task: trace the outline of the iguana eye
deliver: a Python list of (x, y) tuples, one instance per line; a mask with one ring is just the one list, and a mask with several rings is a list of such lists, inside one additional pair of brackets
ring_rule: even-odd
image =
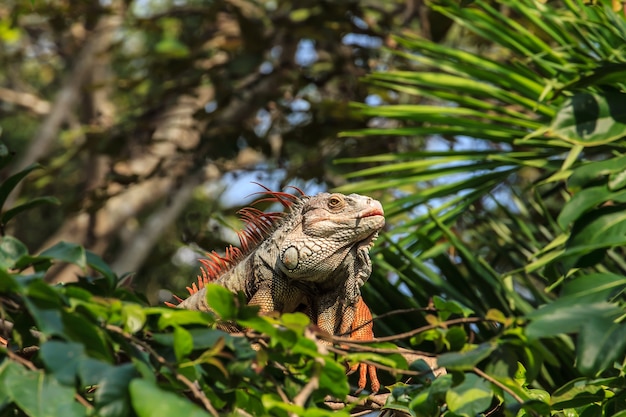
[(328, 206), (329, 208), (334, 210), (342, 208), (344, 205), (344, 200), (341, 196), (337, 195), (333, 195), (329, 198), (328, 202)]

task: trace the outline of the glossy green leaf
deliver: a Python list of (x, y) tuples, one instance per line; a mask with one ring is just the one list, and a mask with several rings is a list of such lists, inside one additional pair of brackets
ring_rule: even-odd
[(480, 362), (491, 355), (493, 351), (498, 347), (491, 343), (483, 343), (470, 350), (459, 352), (445, 353), (439, 356), (437, 362), (439, 366), (452, 370), (471, 370)]
[(237, 307), (235, 303), (235, 295), (220, 285), (210, 283), (205, 286), (206, 290), (206, 297), (208, 305), (224, 320), (231, 320), (237, 317)]
[[(624, 167), (626, 167), (626, 155), (608, 159), (584, 163), (574, 170), (567, 183), (569, 189), (575, 193), (593, 181), (601, 180), (610, 176), (617, 175), (624, 171)], [(611, 186), (610, 189), (614, 190), (619, 189)]]
[(551, 401), (553, 409), (560, 410), (567, 408), (574, 408), (583, 406), (602, 400), (605, 394), (601, 387), (593, 384), (589, 384), (587, 378), (579, 378), (577, 379), (573, 379), (563, 386), (557, 389), (552, 395)]
[(102, 260), (102, 258), (93, 252), (86, 249), (85, 253), (86, 261), (87, 265), (103, 275), (103, 276), (107, 281), (111, 289), (119, 282), (117, 276), (109, 266), (107, 263)]
[(9, 195), (21, 180), (25, 178), (28, 174), (37, 169), (43, 168), (40, 165), (35, 163), (29, 166), (17, 173), (11, 176), (5, 180), (0, 184), (0, 209), (3, 208), (4, 204), (6, 200)]
[[(133, 364), (128, 363), (121, 365), (108, 368), (102, 372), (102, 378), (98, 383), (98, 388), (95, 392), (94, 398), (96, 407), (97, 415), (104, 417), (113, 417), (131, 415), (131, 399), (129, 393), (129, 387), (133, 380), (137, 380), (138, 372)], [(150, 401), (155, 407), (158, 404), (164, 405), (165, 403), (146, 398), (146, 401)]]
[(615, 246), (626, 244), (626, 211), (621, 206), (611, 206), (598, 208), (582, 217), (575, 223), (566, 246), (566, 250), (558, 259), (562, 264), (565, 272), (575, 266), (587, 266), (595, 264), (601, 260), (605, 249)]
[(7, 373), (5, 371), (10, 361), (4, 361), (0, 366), (0, 410), (3, 410), (8, 404), (12, 402), (11, 397), (7, 390), (4, 389), (4, 387), (7, 382), (5, 377)]
[(177, 360), (180, 361), (190, 353), (193, 349), (193, 339), (190, 333), (185, 329), (181, 327), (176, 326), (173, 333), (174, 339), (174, 350)]
[(75, 264), (82, 268), (86, 268), (87, 263), (85, 249), (80, 245), (68, 242), (60, 242), (41, 252), (38, 256), (38, 258), (42, 258), (71, 263)]
[(113, 365), (88, 357), (86, 357), (79, 361), (77, 371), (81, 381), (85, 386), (96, 385), (102, 383), (111, 371)]
[(591, 209), (609, 201), (617, 203), (622, 203), (626, 202), (626, 190), (621, 190), (617, 192), (611, 191), (606, 184), (598, 186), (586, 188), (576, 193), (564, 206), (558, 217), (558, 224), (564, 229), (571, 223), (579, 219), (580, 217)]
[(472, 417), (486, 410), (490, 405), (492, 400), (493, 394), (490, 384), (486, 381), (475, 374), (467, 373), (464, 380), (461, 384), (451, 387), (446, 396), (446, 402), (450, 410), (456, 414), (461, 416)]
[(622, 361), (626, 353), (626, 324), (615, 323), (607, 319), (592, 319), (586, 318), (579, 337), (576, 365), (583, 375), (594, 376), (600, 372), (612, 369), (614, 361)]
[(4, 268), (0, 268), (0, 293), (4, 292), (5, 293), (13, 292), (18, 291), (19, 286), (14, 277), (7, 272)]
[(175, 415), (179, 415), (189, 417), (207, 417), (211, 415), (193, 403), (185, 399), (182, 395), (178, 395), (172, 392), (165, 391), (159, 388), (154, 384), (142, 379), (135, 379), (130, 383), (129, 390), (133, 409), (139, 417), (171, 417)]
[(622, 309), (615, 305), (603, 301), (594, 303), (582, 302), (575, 303), (570, 299), (562, 298), (554, 302), (544, 306), (533, 312), (528, 315), (530, 322), (526, 329), (526, 335), (530, 338), (537, 338), (550, 337), (565, 333), (572, 333), (577, 332), (581, 329), (585, 322), (602, 322), (606, 321), (611, 322), (622, 313)]
[(166, 309), (161, 308), (157, 310), (160, 313), (158, 323), (158, 327), (162, 330), (170, 326), (195, 324), (208, 325), (213, 324), (215, 321), (212, 315), (207, 313), (193, 310), (188, 310), (168, 308)]
[(130, 333), (135, 333), (139, 331), (144, 326), (146, 319), (146, 315), (144, 309), (140, 305), (132, 303), (125, 303), (122, 307), (122, 317), (124, 330)]
[(89, 355), (94, 358), (99, 359), (106, 362), (113, 363), (114, 359), (109, 340), (106, 337), (104, 332), (99, 326), (95, 326), (93, 321), (82, 315), (65, 311), (61, 311), (61, 317), (64, 331), (62, 337), (83, 344)]
[(574, 300), (578, 298), (583, 299), (589, 302), (602, 301), (606, 301), (611, 297), (624, 290), (626, 286), (626, 276), (608, 273), (593, 273), (586, 275), (580, 276), (568, 281), (563, 285), (561, 293), (561, 298), (567, 298), (567, 300)]
[(51, 340), (42, 345), (40, 351), (40, 356), (49, 371), (54, 375), (57, 380), (65, 385), (72, 386), (76, 383), (80, 362), (87, 358), (83, 345), (78, 343), (66, 342)]
[(32, 417), (57, 417), (61, 416), (76, 417), (87, 416), (86, 409), (74, 400), (75, 392), (73, 388), (63, 386), (54, 377), (47, 375), (42, 371), (29, 371), (14, 362), (8, 362), (2, 373), (4, 384), (3, 391), (28, 415)]
[(344, 398), (351, 391), (347, 380), (345, 368), (339, 363), (333, 360), (327, 359), (323, 363), (319, 378), (319, 386), (331, 395), (337, 398)]
[(18, 260), (24, 256), (28, 254), (28, 249), (22, 242), (15, 238), (11, 236), (2, 236), (0, 239), (0, 266), (6, 269), (10, 269), (14, 268)]
[(13, 217), (23, 212), (38, 206), (45, 205), (60, 205), (60, 201), (54, 197), (38, 197), (30, 200), (23, 204), (14, 207), (2, 213), (0, 217), (0, 221), (4, 224), (8, 223)]
[(473, 310), (463, 305), (459, 302), (455, 300), (445, 300), (438, 296), (434, 296), (433, 299), (434, 307), (438, 310), (438, 314), (441, 320), (447, 320), (451, 314), (455, 314), (462, 315), (463, 317), (467, 317), (474, 313)]
[(612, 92), (594, 93), (582, 92), (576, 94), (564, 103), (554, 119), (546, 134), (578, 145), (595, 146), (606, 144), (624, 138), (626, 130), (626, 94), (618, 92)]

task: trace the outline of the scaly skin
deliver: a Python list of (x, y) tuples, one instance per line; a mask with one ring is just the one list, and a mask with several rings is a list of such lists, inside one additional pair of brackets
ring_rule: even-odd
[[(320, 328), (330, 334), (347, 336), (355, 339), (368, 340), (373, 338), (371, 313), (361, 298), (360, 288), (369, 277), (372, 269), (369, 250), (385, 222), (382, 206), (378, 201), (365, 196), (322, 193), (314, 196), (303, 196), (290, 206), (290, 211), (277, 221), (264, 240), (221, 274), (214, 282), (234, 292), (243, 291), (249, 304), (259, 306), (262, 312), (278, 311), (282, 313), (306, 311)], [(209, 311), (205, 295), (206, 289), (200, 289), (178, 305), (179, 308)], [(364, 389), (366, 382), (367, 365), (361, 365), (360, 371), (359, 388)], [(372, 366), (369, 371), (373, 391), (378, 391), (379, 385), (375, 370)]]

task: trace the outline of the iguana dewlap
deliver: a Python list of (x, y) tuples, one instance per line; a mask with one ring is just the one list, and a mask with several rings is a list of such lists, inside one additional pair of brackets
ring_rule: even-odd
[[(261, 312), (277, 311), (281, 313), (305, 311), (321, 329), (333, 335), (345, 336), (357, 340), (373, 340), (372, 315), (360, 296), (360, 288), (369, 277), (373, 268), (368, 251), (385, 223), (382, 205), (378, 201), (366, 196), (323, 193), (312, 196), (300, 196), (268, 191), (271, 200), (280, 202), (289, 209), (284, 213), (265, 213), (253, 208), (242, 209), (242, 217), (247, 223), (246, 229), (240, 233), (241, 249), (229, 247), (224, 257), (212, 252), (208, 259), (200, 261), (205, 265), (197, 284), (188, 289), (191, 295), (176, 307), (181, 308), (209, 311), (205, 296), (204, 283), (214, 282), (234, 292), (243, 292), (249, 304), (259, 305)], [(360, 371), (359, 388), (364, 389), (369, 374), (372, 390), (377, 392), (380, 386), (374, 366), (358, 365)]]

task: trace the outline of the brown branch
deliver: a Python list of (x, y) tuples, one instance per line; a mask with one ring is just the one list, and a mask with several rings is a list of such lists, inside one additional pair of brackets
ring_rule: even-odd
[(319, 388), (319, 380), (321, 372), (322, 367), (320, 363), (316, 361), (314, 370), (313, 374), (310, 379), (298, 394), (293, 398), (293, 404), (298, 406), (303, 407), (308, 399), (315, 389)]
[[(11, 322), (5, 319), (0, 319), (0, 332), (1, 332), (8, 335), (13, 329), (15, 325)], [(31, 329), (30, 332), (32, 336), (38, 339), (39, 339), (44, 335), (39, 331)]]
[(177, 380), (181, 382), (191, 391), (195, 398), (203, 404), (206, 410), (210, 412), (213, 416), (218, 417), (219, 415), (216, 410), (212, 405), (210, 401), (202, 391), (191, 381), (177, 371), (176, 367), (171, 364), (163, 357), (156, 352), (149, 344), (126, 332), (119, 327), (106, 323), (105, 328), (110, 331), (116, 333), (129, 340), (133, 343), (140, 346), (159, 362), (175, 375)]
[(111, 267), (113, 271), (119, 274), (138, 270), (150, 253), (155, 243), (162, 234), (172, 223), (179, 215), (186, 206), (191, 198), (194, 190), (202, 181), (204, 174), (201, 172), (187, 178), (182, 185), (171, 194), (169, 201), (150, 215), (141, 228), (133, 237), (121, 250), (121, 255), (112, 263)]
[(6, 88), (0, 87), (0, 101), (14, 104), (25, 108), (38, 115), (46, 115), (50, 112), (51, 106), (49, 101), (42, 99), (35, 95), (30, 93), (17, 91)]
[(473, 372), (484, 379), (497, 386), (510, 395), (515, 399), (518, 403), (523, 404), (524, 400), (512, 390), (508, 387), (490, 376), (475, 366), (472, 370)]

